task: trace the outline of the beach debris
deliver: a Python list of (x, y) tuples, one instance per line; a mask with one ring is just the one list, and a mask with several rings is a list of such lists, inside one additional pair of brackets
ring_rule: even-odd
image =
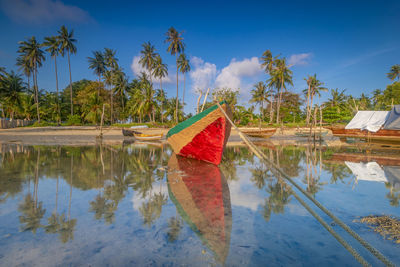
[(363, 217), (359, 220), (355, 220), (355, 222), (360, 222), (369, 225), (374, 231), (379, 233), (381, 235), (386, 239), (391, 240), (393, 240), (395, 243), (400, 244), (400, 220), (396, 218), (390, 216), (384, 215), (379, 216), (377, 215), (371, 215), (369, 216)]

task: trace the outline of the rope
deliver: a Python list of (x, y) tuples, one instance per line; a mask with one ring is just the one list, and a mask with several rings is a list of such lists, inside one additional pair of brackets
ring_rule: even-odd
[[(276, 171), (286, 179), (302, 193), (310, 200), (319, 208), (336, 222), (340, 226), (370, 252), (387, 266), (395, 266), (392, 262), (371, 245), (363, 239), (338, 218), (328, 210), (320, 203), (301, 187), (278, 167), (266, 157), (266, 155), (255, 146), (237, 127), (231, 120), (218, 102), (217, 104), (219, 108), (226, 118), (238, 133), (242, 139), (259, 159), (263, 160), (273, 167)], [(360, 258), (355, 254), (352, 253), (347, 247), (347, 246), (354, 250), (346, 243), (348, 245), (344, 245), (334, 234), (334, 237), (363, 265), (362, 261), (366, 261), (362, 257)], [(309, 211), (312, 210), (307, 206), (303, 206)], [(300, 203), (307, 205), (302, 199)], [(327, 228), (323, 225), (329, 232), (332, 232)], [(320, 220), (316, 217), (318, 221)], [(330, 227), (329, 225), (326, 226)]]

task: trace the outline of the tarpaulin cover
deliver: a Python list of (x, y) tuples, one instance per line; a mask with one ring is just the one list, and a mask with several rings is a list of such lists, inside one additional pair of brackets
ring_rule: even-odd
[(389, 111), (358, 111), (357, 113), (350, 122), (346, 125), (345, 129), (354, 129), (367, 130), (371, 132), (377, 132), (382, 126), (385, 123), (389, 113)]
[(380, 165), (375, 162), (362, 163), (362, 162), (358, 163), (350, 162), (346, 161), (345, 163), (356, 177), (357, 180), (373, 181), (380, 182), (387, 182), (387, 177), (386, 179), (385, 173), (380, 166)]
[(395, 105), (391, 111), (390, 112), (385, 123), (384, 128), (384, 129), (391, 130), (400, 130), (400, 105)]

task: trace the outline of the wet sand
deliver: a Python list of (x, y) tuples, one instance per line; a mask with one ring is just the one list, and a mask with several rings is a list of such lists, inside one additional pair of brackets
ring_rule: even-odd
[[(111, 144), (120, 144), (124, 142), (132, 142), (134, 138), (123, 136), (121, 128), (115, 127), (103, 127), (103, 137), (101, 141), (98, 137), (100, 134), (100, 128), (93, 126), (67, 126), (63, 127), (24, 127), (8, 129), (0, 129), (0, 143), (12, 143), (30, 145), (94, 145), (100, 142)], [(309, 129), (297, 129), (278, 129), (276, 133), (271, 137), (267, 139), (259, 138), (250, 138), (253, 142), (277, 145), (284, 145), (297, 144), (308, 141), (308, 138), (295, 136), (295, 133), (299, 131), (305, 132)], [(230, 137), (227, 146), (244, 144), (241, 139), (236, 130), (232, 129)], [(162, 133), (165, 135), (170, 129), (160, 128), (139, 129), (140, 132), (148, 134), (158, 134)], [(325, 138), (325, 142), (329, 142), (330, 145), (339, 145), (344, 144), (330, 133)], [(325, 128), (321, 130), (327, 131)]]

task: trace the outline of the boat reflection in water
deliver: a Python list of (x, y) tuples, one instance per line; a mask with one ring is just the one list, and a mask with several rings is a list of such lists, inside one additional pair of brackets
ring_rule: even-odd
[(229, 251), (231, 229), (232, 225), (232, 218), (230, 194), (227, 182), (218, 166), (197, 160), (181, 157), (173, 154), (169, 161), (168, 165), (169, 169), (168, 174), (168, 189), (170, 197), (182, 217), (191, 228), (200, 238), (205, 246), (207, 246), (214, 254), (217, 262), (224, 263)]

